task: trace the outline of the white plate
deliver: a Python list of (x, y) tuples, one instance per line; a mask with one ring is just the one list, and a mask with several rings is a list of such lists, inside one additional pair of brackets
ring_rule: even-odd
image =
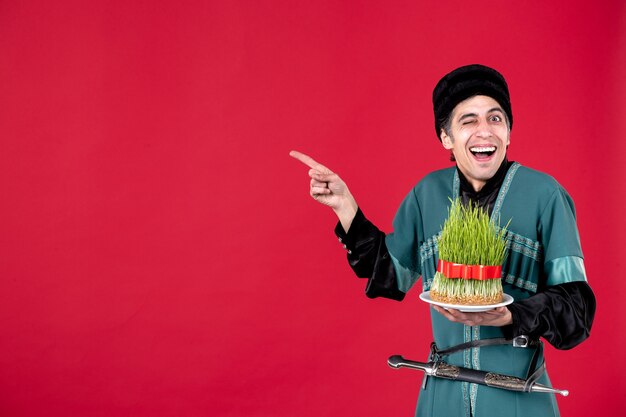
[(426, 291), (419, 295), (421, 300), (425, 301), (425, 302), (445, 308), (457, 309), (464, 312), (481, 312), (493, 309), (499, 307), (505, 306), (513, 302), (513, 297), (507, 294), (503, 294), (503, 301), (500, 303), (488, 305), (464, 305), (450, 304), (442, 302), (432, 300), (430, 297), (430, 291)]

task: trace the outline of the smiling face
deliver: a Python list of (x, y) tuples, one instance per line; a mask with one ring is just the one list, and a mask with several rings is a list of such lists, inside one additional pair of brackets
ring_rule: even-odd
[(442, 129), (440, 136), (445, 149), (452, 151), (459, 169), (477, 192), (482, 188), (486, 182), (494, 176), (506, 156), (506, 150), (510, 142), (510, 130), (506, 119), (506, 115), (497, 101), (487, 96), (478, 95), (469, 98), (459, 103), (452, 111), (450, 127), (447, 132)]

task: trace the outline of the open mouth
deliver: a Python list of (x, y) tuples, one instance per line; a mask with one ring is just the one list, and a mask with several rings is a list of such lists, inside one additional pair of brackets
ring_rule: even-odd
[(495, 153), (497, 147), (493, 146), (475, 146), (477, 147), (472, 147), (469, 149), (476, 159), (486, 159), (488, 158)]

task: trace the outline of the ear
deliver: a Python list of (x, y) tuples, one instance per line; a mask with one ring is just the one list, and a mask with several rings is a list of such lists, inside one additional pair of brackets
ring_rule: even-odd
[(445, 149), (450, 150), (453, 148), (453, 141), (451, 137), (446, 133), (444, 129), (441, 129), (440, 135), (440, 139), (442, 144)]

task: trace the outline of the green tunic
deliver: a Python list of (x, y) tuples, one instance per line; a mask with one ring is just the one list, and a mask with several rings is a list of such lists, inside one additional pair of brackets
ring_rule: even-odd
[[(491, 217), (504, 225), (510, 220), (507, 236), (508, 255), (503, 266), (503, 290), (517, 300), (527, 298), (549, 286), (574, 281), (586, 281), (583, 259), (575, 218), (574, 204), (566, 191), (550, 176), (513, 162), (507, 173), (498, 195)], [(451, 200), (458, 197), (460, 184), (457, 169), (449, 168), (431, 173), (415, 186), (402, 203), (394, 220), (394, 233), (387, 235), (386, 243), (393, 261), (400, 290), (406, 293), (421, 276), (423, 291), (429, 290), (433, 280), (438, 259), (437, 240)], [(559, 416), (555, 395), (540, 393), (518, 393), (472, 384), (433, 378), (429, 378), (426, 388), (420, 392), (416, 416), (453, 416), (500, 417), (507, 416)], [(517, 348), (505, 345), (470, 349), (450, 355), (445, 359), (451, 364), (525, 378), (534, 349)], [(440, 349), (477, 339), (503, 337), (501, 328), (488, 326), (469, 326), (450, 322), (431, 308), (431, 317), (434, 340)], [(545, 373), (538, 382), (547, 385), (551, 385)]]

